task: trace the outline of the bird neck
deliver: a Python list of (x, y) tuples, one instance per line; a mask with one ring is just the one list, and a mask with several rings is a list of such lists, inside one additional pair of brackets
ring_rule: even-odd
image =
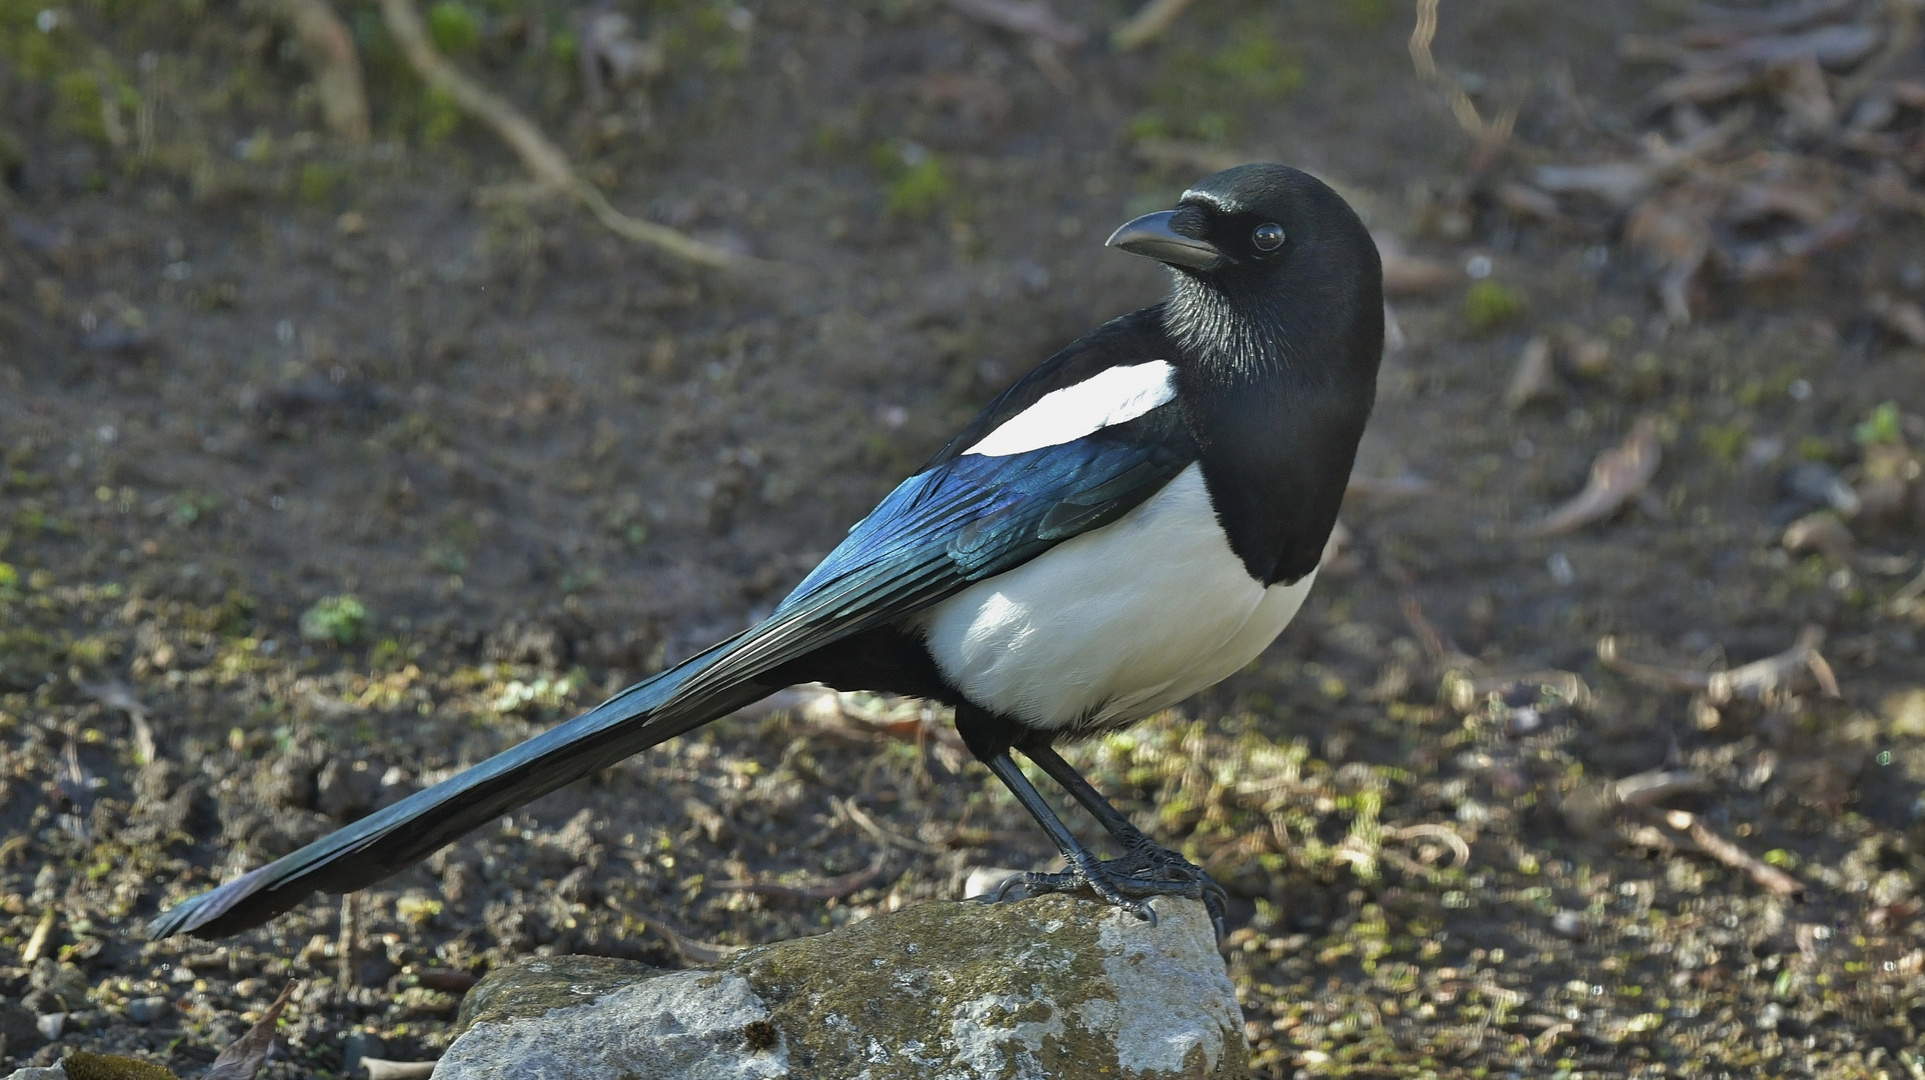
[(1291, 374), (1303, 366), (1293, 362), (1315, 343), (1303, 339), (1303, 327), (1294, 327), (1281, 295), (1273, 291), (1237, 290), (1233, 292), (1182, 271), (1173, 271), (1173, 291), (1164, 306), (1164, 327), (1188, 357), (1193, 358), (1207, 374), (1225, 382), (1247, 382)]

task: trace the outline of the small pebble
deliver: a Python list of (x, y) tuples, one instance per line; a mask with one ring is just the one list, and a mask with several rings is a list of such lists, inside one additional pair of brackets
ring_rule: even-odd
[(58, 1040), (64, 1031), (67, 1019), (67, 1013), (50, 1013), (39, 1015), (36, 1020), (36, 1027), (43, 1038), (50, 1042)]
[(1537, 731), (1543, 724), (1543, 714), (1534, 706), (1523, 706), (1511, 709), (1508, 721), (1509, 730), (1512, 735), (1524, 735)]
[(1574, 940), (1582, 939), (1588, 935), (1588, 928), (1582, 914), (1576, 911), (1565, 909), (1557, 912), (1552, 919), (1552, 930), (1561, 936)]
[(151, 996), (130, 1000), (126, 1005), (126, 1015), (132, 1022), (140, 1024), (150, 1024), (162, 1018), (169, 1012), (171, 1005), (167, 998), (159, 996)]

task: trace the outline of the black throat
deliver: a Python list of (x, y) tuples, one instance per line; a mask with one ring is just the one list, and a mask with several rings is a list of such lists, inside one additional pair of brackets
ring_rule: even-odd
[[(1316, 568), (1336, 518), (1373, 399), (1383, 337), (1381, 286), (1371, 249), (1372, 263), (1349, 274), (1323, 263), (1321, 274), (1213, 275), (1209, 279), (1177, 270), (1172, 294), (1163, 307), (1164, 328), (1183, 350), (1177, 383), (1185, 418), (1198, 445), (1204, 480), (1230, 545), (1253, 578), (1267, 585), (1296, 581)], [(1316, 259), (1303, 258), (1298, 265), (1318, 266)]]

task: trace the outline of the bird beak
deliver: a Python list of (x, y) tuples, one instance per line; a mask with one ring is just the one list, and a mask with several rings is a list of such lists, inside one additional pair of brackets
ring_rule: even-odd
[(1213, 270), (1230, 260), (1226, 255), (1211, 244), (1175, 231), (1171, 224), (1178, 211), (1168, 210), (1144, 215), (1121, 226), (1108, 239), (1106, 246), (1154, 259), (1169, 265), (1200, 271)]

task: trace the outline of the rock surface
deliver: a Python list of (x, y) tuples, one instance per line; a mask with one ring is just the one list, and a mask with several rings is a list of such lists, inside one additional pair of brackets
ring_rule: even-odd
[(711, 970), (667, 971), (632, 961), (587, 957), (533, 959), (490, 974), (465, 998), (458, 1037), (432, 1075), (438, 1080), (509, 1076), (562, 1080), (621, 1077), (631, 1080), (818, 1077), (960, 1080), (977, 1078), (1151, 1080), (1243, 1077), (1248, 1059), (1241, 1014), (1201, 903), (1158, 899), (1159, 924), (1153, 927), (1127, 912), (1071, 897), (1053, 896), (994, 906), (970, 902), (930, 903), (865, 921), (825, 935), (749, 949)]

